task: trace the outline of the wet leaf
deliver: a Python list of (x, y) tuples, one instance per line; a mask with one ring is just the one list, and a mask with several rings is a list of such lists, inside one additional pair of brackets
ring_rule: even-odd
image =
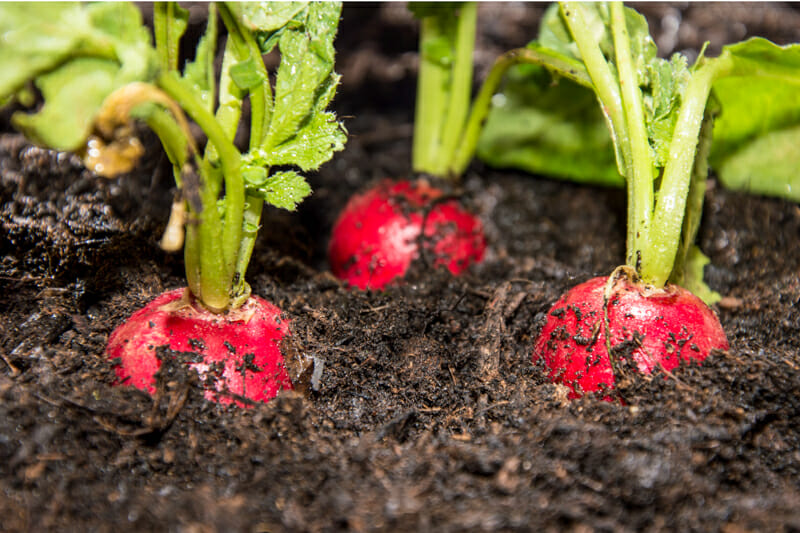
[(276, 207), (291, 211), (295, 210), (298, 204), (311, 194), (311, 189), (304, 177), (294, 171), (282, 171), (274, 174), (258, 189), (248, 191), (253, 195), (261, 197), (268, 203)]

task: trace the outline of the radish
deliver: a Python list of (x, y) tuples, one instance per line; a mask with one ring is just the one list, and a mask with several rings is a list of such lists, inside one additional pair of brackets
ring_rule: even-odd
[(426, 180), (394, 182), (385, 180), (360, 195), (352, 197), (334, 225), (329, 251), (330, 264), (334, 275), (361, 289), (381, 289), (393, 281), (405, 275), (413, 261), (425, 256), (434, 267), (445, 267), (454, 275), (460, 274), (471, 264), (482, 261), (486, 245), (482, 224), (478, 218), (468, 212), (453, 199), (447, 199), (441, 190), (431, 186)]
[[(668, 60), (659, 58), (644, 17), (618, 2), (589, 4), (565, 2), (550, 8), (542, 21), (540, 40), (529, 45), (530, 61), (594, 93), (610, 131), (618, 170), (625, 180), (628, 202), (627, 247), (626, 263), (608, 277), (595, 278), (571, 290), (554, 305), (533, 348), (533, 361), (543, 361), (551, 380), (570, 386), (572, 398), (603, 389), (613, 390), (623, 370), (622, 358), (630, 357), (631, 367), (644, 374), (658, 367), (668, 372), (684, 361), (702, 362), (715, 350), (726, 350), (730, 347), (717, 315), (708, 306), (720, 297), (703, 283), (703, 265), (709, 261), (694, 243), (700, 222), (708, 172), (708, 158), (718, 101), (708, 104), (715, 82), (726, 77), (780, 79), (794, 56), (762, 43), (724, 50), (719, 58), (700, 57), (691, 69), (679, 54)], [(511, 97), (512, 109), (505, 110), (506, 117), (521, 100)]]
[(584, 394), (614, 388), (617, 374), (623, 373), (619, 358), (630, 358), (640, 372), (648, 374), (659, 367), (668, 373), (682, 362), (702, 362), (712, 350), (727, 350), (729, 346), (724, 332), (713, 312), (696, 296), (684, 288), (674, 285), (658, 288), (644, 284), (635, 279), (631, 270), (626, 269), (610, 277), (596, 277), (574, 287), (558, 300), (549, 311), (547, 321), (535, 344), (534, 361), (541, 357), (548, 369), (551, 381), (569, 386), (569, 398), (576, 398)]
[[(496, 93), (508, 68), (521, 63), (536, 64), (551, 60), (568, 77), (576, 75), (558, 55), (544, 50), (515, 49), (498, 56), (472, 103), (473, 55), (477, 22), (477, 4), (473, 2), (434, 4), (419, 2), (408, 5), (420, 22), (419, 65), (412, 149), (412, 168), (417, 173), (458, 182), (474, 156), (483, 127)], [(329, 261), (333, 274), (358, 288), (381, 288), (405, 275), (411, 262), (429, 249), (433, 251), (432, 266), (445, 265), (454, 275), (463, 272), (470, 264), (482, 261), (486, 244), (481, 222), (453, 200), (441, 202), (442, 192), (433, 192), (429, 184), (398, 181), (395, 189), (383, 183), (354, 197), (337, 219), (329, 246)], [(413, 212), (427, 213), (424, 231)], [(422, 234), (423, 249), (413, 242)], [(410, 206), (411, 211), (397, 209), (399, 205)]]
[[(445, 198), (444, 193), (423, 180), (385, 181), (353, 197), (339, 216), (333, 230), (329, 247), (329, 262), (334, 275), (359, 288), (380, 289), (404, 276), (415, 259), (430, 257), (429, 264), (434, 267), (445, 266), (454, 276), (483, 259), (486, 242), (482, 223), (454, 198)], [(459, 180), (474, 155), (482, 121), (485, 117), (494, 91), (499, 83), (501, 73), (496, 73), (485, 83), (470, 112), (473, 68), (472, 64), (477, 18), (477, 4), (472, 2), (437, 5), (413, 2), (409, 7), (420, 20), (420, 61), (412, 149), (412, 167), (415, 172), (441, 179)]]
[[(498, 57), (472, 102), (473, 55), (477, 21), (477, 6), (475, 2), (441, 3), (417, 2), (408, 5), (420, 22), (419, 65), (412, 149), (412, 167), (415, 173), (458, 182), (474, 156), (485, 120), (492, 105), (493, 98), (509, 68), (520, 63), (539, 64), (546, 58), (563, 67), (555, 54), (527, 49), (511, 50)], [(413, 260), (432, 251), (431, 266), (445, 266), (454, 274), (462, 273), (470, 264), (482, 261), (486, 244), (481, 222), (454, 199), (443, 201), (443, 194), (424, 182), (418, 183), (402, 180), (391, 186), (383, 183), (354, 197), (337, 219), (329, 246), (329, 261), (333, 274), (358, 288), (383, 288), (390, 282), (402, 278)], [(420, 228), (419, 216), (423, 215), (425, 228)], [(421, 236), (422, 249), (415, 241)]]
[[(162, 364), (156, 353), (157, 348), (166, 346), (172, 351), (197, 353), (198, 360), (189, 364), (200, 376), (205, 388), (205, 398), (224, 405), (251, 406), (253, 402), (265, 402), (274, 397), (282, 390), (294, 389), (279, 345), (288, 332), (288, 322), (277, 307), (256, 296), (251, 296), (244, 305), (225, 314), (215, 314), (199, 306), (186, 289), (176, 289), (162, 294), (134, 314), (109, 337), (106, 352), (109, 358), (118, 363), (115, 367), (118, 383), (133, 386), (151, 394), (155, 393), (156, 374)], [(237, 396), (252, 401), (245, 402)]]
[[(133, 119), (143, 120), (157, 135), (171, 163), (179, 193), (161, 246), (171, 251), (183, 247), (188, 289), (164, 293), (112, 332), (105, 355), (117, 362), (118, 382), (154, 393), (154, 376), (161, 365), (155, 350), (161, 346), (198, 355), (191, 365), (206, 381), (206, 398), (224, 404), (246, 405), (267, 401), (283, 389), (293, 388), (279, 345), (289, 330), (278, 309), (253, 295), (244, 277), (255, 243), (264, 203), (292, 211), (312, 190), (298, 171), (315, 170), (345, 146), (346, 133), (333, 113), (326, 111), (340, 79), (334, 71), (334, 40), (341, 11), (341, 2), (300, 3), (288, 10), (283, 3), (213, 3), (208, 5), (208, 22), (193, 59), (180, 68), (181, 37), (187, 27), (189, 12), (173, 2), (158, 2), (153, 7), (155, 47), (136, 5), (123, 2), (48, 5), (39, 17), (31, 15), (37, 8), (12, 3), (2, 7), (2, 20), (25, 22), (12, 50), (27, 59), (0, 77), (0, 101), (30, 93), (25, 84), (33, 81), (47, 102), (37, 114), (15, 113), (15, 124), (34, 140), (56, 148), (81, 152), (94, 172), (111, 177), (132, 167), (139, 152), (129, 150)], [(250, 114), (247, 152), (243, 152), (234, 144), (246, 98)], [(76, 21), (87, 26), (62, 32), (58, 47), (41, 46), (41, 38)], [(227, 30), (219, 75), (216, 70), (219, 19)], [(276, 72), (268, 73), (263, 59), (277, 47), (281, 57)], [(209, 141), (204, 151), (199, 148), (188, 119), (192, 119)]]

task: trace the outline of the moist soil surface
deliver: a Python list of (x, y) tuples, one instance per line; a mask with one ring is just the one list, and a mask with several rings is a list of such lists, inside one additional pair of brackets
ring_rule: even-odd
[[(292, 348), (315, 360), (314, 375), (306, 391), (287, 391), (268, 403), (246, 410), (205, 402), (197, 377), (180, 365), (161, 384), (155, 398), (126, 387), (112, 387), (114, 369), (103, 353), (111, 329), (160, 293), (183, 285), (182, 258), (157, 248), (173, 192), (164, 158), (155, 146), (134, 173), (111, 181), (91, 174), (75, 157), (33, 147), (4, 124), (0, 142), (0, 224), (0, 530), (332, 531), (602, 530), (800, 531), (800, 245), (800, 209), (793, 203), (709, 187), (699, 243), (712, 262), (705, 268), (709, 285), (725, 297), (715, 308), (731, 343), (731, 351), (712, 354), (702, 366), (683, 366), (668, 375), (632, 376), (620, 389), (624, 402), (566, 398), (566, 389), (548, 383), (543, 369), (532, 361), (532, 345), (550, 306), (566, 289), (593, 276), (610, 273), (624, 258), (625, 192), (580, 186), (474, 163), (458, 191), (484, 221), (490, 246), (485, 261), (458, 278), (417, 263), (405, 282), (381, 292), (350, 290), (330, 274), (324, 254), (335, 216), (351, 194), (377, 179), (409, 176), (414, 82), (415, 26), (401, 5), (345, 7), (338, 60), (345, 80), (335, 106), (351, 132), (347, 149), (310, 178), (316, 193), (295, 213), (265, 209), (262, 233), (247, 276), (255, 293), (280, 306), (291, 320)], [(711, 31), (712, 47), (757, 32), (779, 41), (798, 40), (796, 11), (779, 6), (752, 8), (656, 4), (646, 9), (657, 40), (673, 39), (672, 49), (697, 49), (696, 35)], [(482, 25), (477, 56), (480, 70), (498, 50), (522, 44), (534, 34), (541, 5), (499, 5)], [(668, 16), (679, 17), (682, 30), (669, 33)]]

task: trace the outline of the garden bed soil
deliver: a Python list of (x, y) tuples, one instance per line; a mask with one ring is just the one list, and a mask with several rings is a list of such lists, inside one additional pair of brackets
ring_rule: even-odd
[[(347, 149), (311, 178), (315, 193), (295, 214), (266, 209), (262, 233), (247, 276), (255, 293), (280, 306), (292, 320), (292, 349), (315, 359), (315, 374), (305, 391), (291, 391), (252, 409), (225, 408), (205, 401), (195, 376), (178, 365), (153, 398), (135, 390), (111, 386), (115, 373), (102, 353), (110, 330), (161, 292), (183, 284), (182, 259), (156, 247), (171, 201), (170, 174), (156, 148), (135, 173), (116, 180), (97, 178), (74, 157), (33, 147), (6, 126), (0, 138), (0, 300), (0, 530), (316, 531), (633, 530), (774, 531), (800, 530), (800, 245), (800, 210), (796, 204), (709, 187), (699, 242), (711, 259), (706, 279), (724, 298), (716, 308), (732, 348), (712, 355), (703, 366), (683, 366), (669, 375), (635, 376), (621, 387), (624, 403), (587, 398), (569, 402), (565, 388), (549, 384), (530, 352), (549, 306), (568, 288), (595, 275), (609, 273), (624, 258), (624, 191), (574, 185), (473, 164), (460, 191), (485, 222), (490, 247), (485, 261), (458, 278), (417, 265), (405, 283), (382, 292), (349, 290), (329, 274), (324, 254), (330, 227), (349, 195), (375, 179), (409, 175), (410, 124), (413, 102), (413, 25), (398, 7), (345, 8), (339, 57), (345, 80), (337, 105), (351, 132)], [(482, 25), (479, 59), (520, 33), (531, 37), (541, 7), (514, 4), (496, 8), (501, 15)], [(699, 31), (710, 16), (700, 6), (653, 5), (648, 14), (679, 13), (684, 25)], [(675, 49), (694, 47), (690, 32), (676, 36)], [(773, 36), (795, 12), (788, 9), (774, 24)], [(505, 33), (497, 26), (503, 18), (514, 22)], [(713, 44), (743, 38), (726, 34)]]

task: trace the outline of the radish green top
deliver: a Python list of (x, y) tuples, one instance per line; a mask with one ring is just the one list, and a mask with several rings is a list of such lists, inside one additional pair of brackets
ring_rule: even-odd
[[(623, 176), (628, 198), (627, 265), (634, 267), (645, 281), (660, 287), (669, 281), (684, 285), (707, 301), (715, 297), (702, 283), (702, 266), (706, 260), (693, 243), (699, 225), (709, 159), (723, 170), (723, 184), (737, 163), (742, 163), (739, 180), (751, 179), (750, 189), (758, 192), (781, 191), (785, 197), (799, 199), (797, 173), (789, 169), (797, 160), (796, 150), (784, 153), (768, 148), (760, 155), (751, 148), (747, 154), (735, 153), (744, 145), (753, 145), (768, 134), (781, 137), (784, 145), (797, 137), (797, 130), (776, 132), (800, 119), (800, 98), (796, 95), (800, 79), (800, 46), (780, 47), (760, 38), (725, 47), (719, 57), (709, 58), (702, 52), (691, 68), (683, 55), (675, 54), (669, 59), (659, 58), (644, 17), (619, 3), (564, 3), (551, 7), (542, 21), (539, 38), (526, 48), (541, 55), (530, 65), (511, 75), (511, 81), (488, 121), (479, 154), (492, 164), (516, 166), (588, 182), (611, 184)], [(591, 94), (600, 104), (598, 111), (588, 111), (586, 94)], [(712, 151), (712, 139), (720, 140), (726, 151)], [(611, 135), (599, 135), (598, 126), (602, 119)], [(776, 174), (765, 174), (763, 169), (769, 166)], [(774, 91), (785, 98), (776, 102)], [(712, 119), (721, 116), (716, 128)]]
[[(335, 2), (277, 2), (208, 4), (208, 24), (191, 61), (179, 66), (179, 47), (188, 23), (188, 11), (171, 2), (154, 4), (154, 46), (138, 9), (131, 2), (87, 4), (0, 3), (0, 104), (15, 99), (23, 104), (33, 102), (28, 82), (33, 81), (44, 97), (44, 105), (35, 114), (16, 113), (12, 120), (33, 141), (59, 150), (82, 151), (90, 138), (101, 135), (104, 148), (124, 158), (117, 145), (131, 117), (143, 120), (157, 133), (173, 166), (175, 179), (189, 212), (184, 250), (188, 288), (209, 309), (217, 312), (240, 306), (251, 292), (243, 277), (252, 252), (264, 202), (292, 211), (312, 190), (298, 171), (315, 170), (345, 145), (346, 132), (333, 113), (326, 110), (335, 93), (340, 78), (334, 71), (334, 41), (342, 5)], [(232, 143), (242, 120), (242, 103), (249, 99), (250, 115), (247, 151), (241, 151)], [(227, 32), (219, 77), (214, 68), (220, 20)], [(201, 152), (190, 132), (186, 115), (199, 125), (209, 141)], [(277, 47), (281, 61), (275, 73), (268, 73), (261, 57)]]

